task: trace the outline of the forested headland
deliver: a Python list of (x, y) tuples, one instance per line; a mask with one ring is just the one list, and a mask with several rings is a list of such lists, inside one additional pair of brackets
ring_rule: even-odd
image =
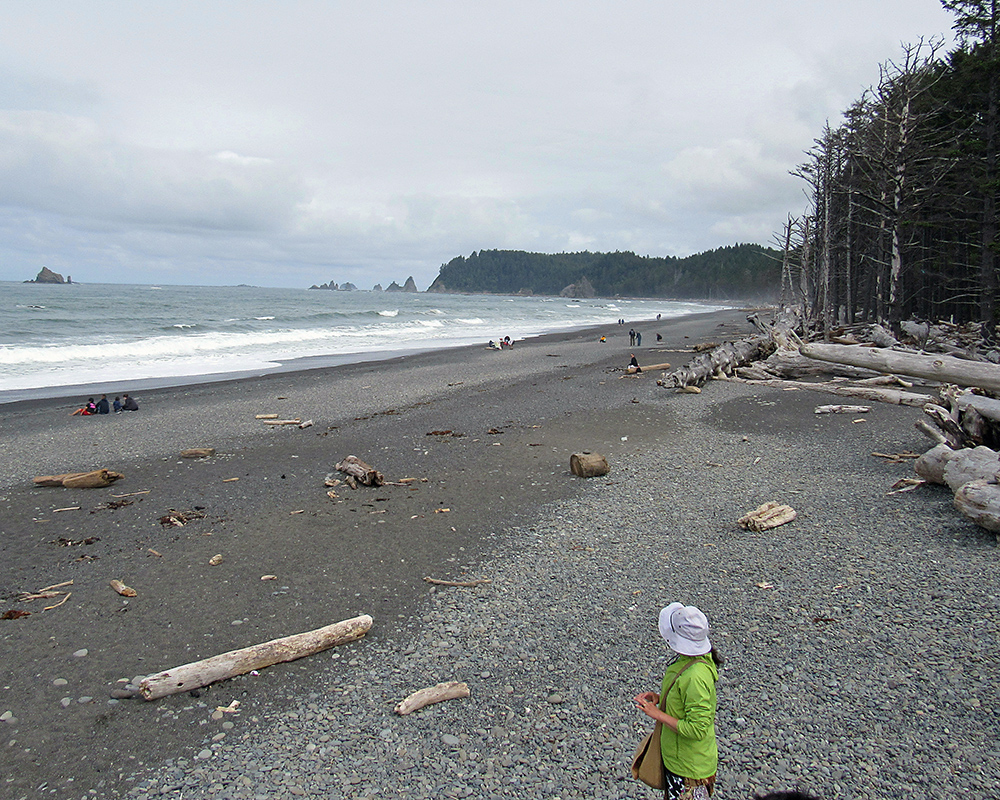
[(839, 126), (826, 125), (797, 173), (809, 183), (812, 204), (804, 215), (789, 220), (779, 244), (785, 252), (781, 299), (802, 305), (826, 328), (857, 322), (880, 322), (898, 332), (900, 321), (912, 318), (982, 323), (982, 336), (990, 343), (996, 341), (998, 224), (997, 211), (1000, 104), (1000, 58), (998, 54), (998, 0), (943, 0), (944, 7), (955, 13), (956, 48), (946, 53), (942, 42), (930, 40), (904, 46), (898, 59), (881, 65), (880, 80), (847, 109)]
[(482, 250), (467, 257), (458, 256), (442, 266), (438, 276), (427, 291), (434, 292), (557, 295), (616, 297), (660, 297), (678, 299), (775, 300), (780, 286), (782, 255), (779, 251), (752, 244), (740, 244), (704, 252), (684, 258), (639, 256), (631, 252), (597, 253), (586, 252), (547, 254), (508, 250)]

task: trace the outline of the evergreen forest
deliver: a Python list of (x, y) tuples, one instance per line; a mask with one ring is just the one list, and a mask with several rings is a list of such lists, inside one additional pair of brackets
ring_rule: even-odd
[(677, 299), (777, 299), (782, 263), (782, 252), (750, 244), (740, 244), (705, 252), (684, 258), (639, 256), (631, 252), (597, 253), (585, 252), (550, 254), (505, 250), (482, 250), (467, 257), (458, 256), (443, 266), (428, 291), (439, 292), (558, 295), (570, 286), (587, 282), (597, 296), (659, 297)]
[(1000, 61), (997, 50), (998, 0), (943, 0), (943, 6), (954, 13), (955, 47), (948, 52), (941, 41), (927, 40), (904, 46), (898, 59), (881, 65), (879, 81), (846, 109), (839, 125), (824, 127), (796, 174), (808, 182), (810, 205), (804, 216), (790, 217), (778, 243), (783, 253), (782, 300), (802, 305), (828, 330), (841, 323), (877, 321), (899, 331), (899, 322), (911, 318), (982, 323), (983, 338), (995, 342), (997, 280), (998, 103), (1000, 92)]

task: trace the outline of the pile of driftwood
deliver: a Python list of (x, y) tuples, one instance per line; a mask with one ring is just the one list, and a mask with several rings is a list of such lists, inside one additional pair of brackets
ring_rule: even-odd
[[(806, 389), (866, 400), (921, 407), (927, 416), (916, 425), (936, 446), (916, 460), (916, 470), (923, 480), (949, 486), (955, 493), (955, 505), (969, 520), (1000, 535), (1000, 398), (1000, 353), (983, 347), (971, 326), (961, 327), (947, 324), (905, 323), (901, 328), (907, 335), (901, 340), (879, 325), (840, 329), (820, 342), (802, 341), (808, 336), (795, 312), (782, 311), (769, 323), (754, 315), (748, 318), (759, 332), (738, 342), (726, 343), (694, 357), (691, 362), (657, 381), (660, 386), (682, 390), (713, 378), (739, 380), (752, 384)], [(913, 391), (919, 381), (925, 391)]]

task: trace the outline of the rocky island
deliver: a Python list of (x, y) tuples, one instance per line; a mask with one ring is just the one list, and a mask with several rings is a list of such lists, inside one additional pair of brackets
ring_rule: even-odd
[(46, 267), (43, 267), (38, 274), (35, 279), (24, 281), (24, 283), (66, 284), (73, 284), (71, 276), (68, 276), (64, 279), (62, 275), (53, 271)]

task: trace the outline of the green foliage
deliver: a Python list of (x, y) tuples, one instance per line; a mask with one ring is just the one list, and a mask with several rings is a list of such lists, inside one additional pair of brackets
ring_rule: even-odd
[(587, 277), (598, 296), (663, 297), (681, 299), (768, 299), (776, 296), (780, 277), (781, 254), (776, 251), (756, 245), (740, 244), (705, 252), (685, 258), (639, 256), (631, 252), (597, 253), (586, 252), (547, 254), (500, 250), (483, 250), (466, 257), (458, 257), (443, 265), (429, 291), (481, 293), (558, 295), (564, 288)]

